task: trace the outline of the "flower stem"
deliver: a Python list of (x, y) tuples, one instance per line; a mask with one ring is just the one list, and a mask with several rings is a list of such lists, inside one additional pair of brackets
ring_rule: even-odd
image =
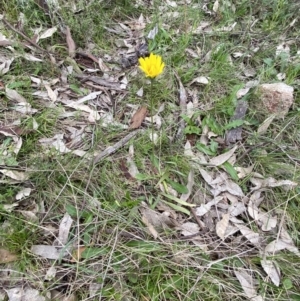
[(150, 106), (151, 122), (151, 137), (152, 143), (153, 157), (154, 155), (154, 130), (153, 109), (154, 105), (153, 96), (153, 85), (154, 79), (151, 79), (150, 94)]

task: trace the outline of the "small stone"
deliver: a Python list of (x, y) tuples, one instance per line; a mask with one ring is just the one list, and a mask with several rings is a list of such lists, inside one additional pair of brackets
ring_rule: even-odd
[(272, 114), (276, 114), (276, 116), (283, 119), (288, 112), (294, 101), (293, 93), (294, 89), (290, 86), (284, 83), (280, 82), (280, 83), (267, 84), (263, 84), (258, 87), (258, 93), (260, 100), (259, 107), (264, 108), (268, 113)]

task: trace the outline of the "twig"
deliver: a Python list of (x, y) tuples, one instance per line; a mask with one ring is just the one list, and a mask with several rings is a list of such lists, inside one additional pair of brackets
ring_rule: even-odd
[(203, 223), (199, 218), (196, 213), (194, 208), (190, 208), (190, 210), (198, 225), (199, 225), (200, 229), (205, 230), (205, 225), (204, 227)]
[(98, 155), (97, 155), (93, 161), (94, 164), (98, 163), (101, 160), (106, 157), (110, 155), (122, 147), (132, 138), (142, 131), (140, 129), (132, 132), (131, 132), (115, 144), (112, 146), (107, 147), (107, 148)]
[(241, 156), (237, 158), (237, 162), (239, 162), (246, 156), (255, 149), (257, 149), (261, 148), (261, 147), (266, 145), (270, 143), (271, 142), (264, 142), (257, 145), (254, 145), (248, 148)]
[(41, 51), (49, 55), (49, 57), (51, 53), (44, 49), (34, 42), (24, 34), (16, 29), (13, 25), (11, 25), (3, 16), (2, 20), (4, 24), (19, 35), (21, 36), (28, 42), (33, 46), (40, 50)]
[(94, 76), (89, 76), (78, 74), (74, 76), (82, 81), (82, 82), (91, 81), (102, 86), (104, 86), (111, 89), (118, 91), (126, 92), (126, 90), (122, 89), (121, 90), (120, 83), (118, 82), (114, 82), (108, 81), (100, 77)]
[[(182, 83), (178, 74), (174, 71), (174, 74), (179, 84), (179, 105), (181, 110), (181, 114), (186, 114), (187, 106), (187, 97), (188, 99), (187, 93)], [(179, 117), (179, 126), (177, 132), (175, 136), (176, 139), (180, 139), (183, 135), (185, 127), (185, 121), (181, 118), (183, 117)]]

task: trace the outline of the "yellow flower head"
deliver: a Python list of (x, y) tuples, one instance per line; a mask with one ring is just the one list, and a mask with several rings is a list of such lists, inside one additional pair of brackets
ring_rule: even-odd
[(158, 76), (158, 75), (162, 73), (165, 65), (163, 61), (162, 63), (162, 59), (161, 56), (151, 53), (150, 56), (143, 58), (139, 58), (139, 64), (140, 64), (139, 68), (144, 72), (147, 77), (154, 78)]

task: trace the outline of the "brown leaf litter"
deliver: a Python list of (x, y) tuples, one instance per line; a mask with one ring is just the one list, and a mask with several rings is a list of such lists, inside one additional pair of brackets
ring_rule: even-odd
[(143, 106), (139, 108), (132, 117), (131, 121), (130, 122), (130, 129), (136, 129), (140, 127), (145, 118), (147, 114), (147, 107)]

